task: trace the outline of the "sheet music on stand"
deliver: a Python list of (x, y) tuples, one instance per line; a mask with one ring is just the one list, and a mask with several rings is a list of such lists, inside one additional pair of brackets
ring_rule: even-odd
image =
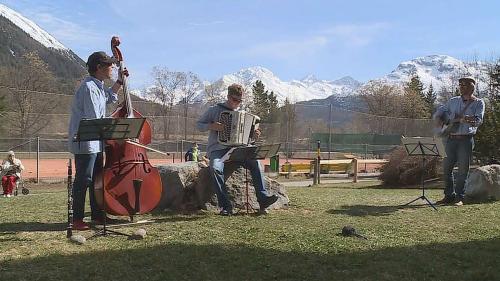
[(437, 156), (446, 157), (446, 154), (442, 138), (436, 137), (404, 137), (404, 135), (401, 139), (403, 145), (407, 151), (408, 155), (412, 155)]
[(437, 211), (437, 209), (433, 203), (426, 197), (425, 192), (425, 183), (424, 176), (426, 164), (426, 157), (446, 157), (445, 149), (441, 138), (427, 137), (406, 137), (402, 136), (401, 141), (405, 148), (409, 156), (417, 156), (422, 158), (421, 170), (420, 175), (421, 183), (422, 195), (403, 205), (406, 206), (420, 199), (428, 203), (433, 209)]
[(277, 154), (281, 144), (267, 144), (269, 145), (251, 146), (232, 147), (221, 159), (224, 162), (231, 161), (235, 161), (239, 162), (243, 161), (247, 159), (264, 159), (273, 156)]
[(80, 121), (78, 130), (75, 141), (106, 140), (114, 139), (112, 140), (137, 138), (145, 122), (146, 118), (99, 118), (97, 119), (83, 119)]

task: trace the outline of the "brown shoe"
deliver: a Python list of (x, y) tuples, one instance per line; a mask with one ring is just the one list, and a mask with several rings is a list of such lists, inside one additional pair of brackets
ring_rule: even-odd
[(80, 219), (78, 220), (74, 220), (72, 229), (75, 230), (83, 231), (84, 230), (89, 230), (90, 228), (90, 226), (82, 220)]
[(445, 196), (444, 198), (440, 200), (435, 203), (437, 205), (449, 205), (454, 203), (455, 201), (453, 197), (449, 197)]

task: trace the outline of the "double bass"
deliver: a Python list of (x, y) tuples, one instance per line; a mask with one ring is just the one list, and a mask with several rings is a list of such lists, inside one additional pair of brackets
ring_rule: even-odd
[[(151, 143), (152, 137), (152, 131), (151, 126), (146, 119), (137, 139), (132, 141), (114, 140), (107, 140), (105, 150), (105, 163), (103, 173), (96, 175), (95, 185), (96, 202), (109, 214), (120, 216), (129, 216), (133, 219), (133, 215), (147, 213), (156, 207), (160, 200), (162, 195), (162, 183), (160, 175), (157, 168), (152, 166), (148, 159), (146, 154), (147, 144)], [(136, 110), (132, 106), (131, 96), (128, 90), (127, 80), (127, 76), (123, 75), (125, 67), (122, 54), (118, 47), (120, 45), (120, 41), (118, 37), (114, 36), (111, 41), (111, 48), (119, 69), (119, 73), (122, 83), (124, 100), (111, 115), (112, 118), (142, 118), (143, 116)]]

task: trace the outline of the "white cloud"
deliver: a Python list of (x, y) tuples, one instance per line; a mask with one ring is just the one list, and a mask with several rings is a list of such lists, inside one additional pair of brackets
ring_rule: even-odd
[(280, 41), (264, 43), (257, 45), (251, 47), (242, 51), (243, 55), (250, 56), (269, 56), (275, 58), (287, 59), (295, 57), (306, 56), (312, 55), (318, 51), (326, 46), (328, 42), (327, 38), (323, 36), (315, 36), (307, 38), (298, 40)]
[(43, 12), (38, 12), (33, 17), (39, 25), (41, 25), (52, 35), (60, 41), (71, 46), (93, 45), (96, 42), (102, 41), (104, 39), (102, 35), (78, 24), (70, 21), (64, 20), (53, 15), (49, 13)]
[(378, 36), (386, 29), (390, 28), (390, 24), (379, 22), (381, 23), (363, 24), (344, 24), (338, 25), (322, 30), (320, 33), (326, 36), (336, 44), (339, 43), (348, 46), (357, 47), (361, 47), (369, 45)]

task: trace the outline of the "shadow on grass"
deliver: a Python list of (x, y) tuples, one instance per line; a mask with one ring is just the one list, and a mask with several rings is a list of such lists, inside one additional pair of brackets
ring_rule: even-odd
[(325, 212), (332, 214), (337, 214), (355, 216), (384, 216), (389, 215), (397, 211), (407, 209), (413, 209), (426, 207), (433, 208), (426, 204), (420, 204), (412, 203), (414, 204), (406, 205), (385, 206), (365, 205), (344, 205), (339, 208), (341, 209), (331, 209)]
[[(78, 254), (51, 255), (42, 257), (3, 261), (0, 271), (3, 280), (27, 280), (33, 277), (37, 280), (175, 280), (417, 280), (500, 280), (500, 273), (497, 262), (500, 249), (500, 238), (487, 240), (458, 243), (445, 243), (381, 249), (351, 252), (336, 252), (332, 245), (331, 254), (306, 253), (257, 248), (244, 245), (214, 245), (168, 244), (146, 248), (102, 251), (86, 251), (87, 245), (79, 246)], [(142, 247), (147, 245), (147, 241), (139, 242)]]
[(30, 222), (18, 222), (14, 223), (0, 223), (0, 232), (4, 233), (7, 232), (26, 232), (47, 231), (62, 231), (66, 229), (68, 223), (50, 223)]
[[(0, 223), (0, 233), (11, 233), (22, 232), (55, 231), (65, 231), (68, 223), (51, 223), (29, 222), (18, 222), (16, 223)], [(204, 217), (194, 216), (192, 217), (170, 217), (154, 218), (147, 224), (151, 224), (167, 222), (190, 221), (198, 220)], [(127, 226), (135, 223), (124, 220), (117, 220), (117, 223), (109, 225), (111, 229), (112, 228), (117, 228), (121, 226)]]

